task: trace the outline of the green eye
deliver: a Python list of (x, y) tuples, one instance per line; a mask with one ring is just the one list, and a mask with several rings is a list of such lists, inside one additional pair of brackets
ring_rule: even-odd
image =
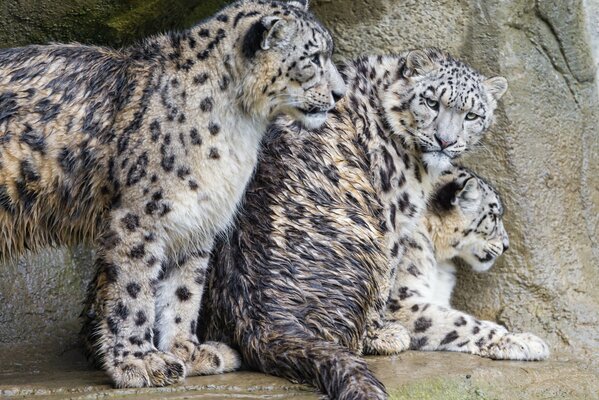
[(475, 120), (479, 118), (480, 118), (480, 116), (474, 113), (470, 112), (468, 114), (467, 112), (465, 119), (469, 121)]
[(425, 100), (428, 107), (434, 110), (438, 110), (439, 106), (439, 102), (435, 100), (429, 99), (431, 98), (426, 98)]

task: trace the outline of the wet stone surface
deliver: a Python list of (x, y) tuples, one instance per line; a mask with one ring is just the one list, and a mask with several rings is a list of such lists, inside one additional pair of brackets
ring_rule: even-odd
[[(556, 356), (547, 362), (507, 362), (490, 360), (470, 355), (440, 352), (407, 352), (393, 357), (368, 357), (369, 365), (387, 387), (392, 399), (546, 399), (550, 398), (579, 399), (599, 399), (598, 368)], [(125, 398), (130, 399), (216, 399), (223, 398), (236, 399), (318, 399), (319, 395), (308, 386), (293, 384), (286, 380), (258, 373), (245, 371), (214, 376), (190, 377), (182, 384), (161, 388), (125, 389), (112, 389), (108, 376), (101, 371), (95, 370), (87, 363), (80, 349), (73, 349), (58, 356), (46, 358), (41, 354), (33, 357), (31, 349), (2, 346), (0, 350), (0, 398), (81, 399)]]

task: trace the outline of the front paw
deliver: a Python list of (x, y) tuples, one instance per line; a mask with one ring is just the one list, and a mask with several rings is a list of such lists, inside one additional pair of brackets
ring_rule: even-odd
[(125, 356), (123, 360), (115, 363), (108, 371), (112, 378), (114, 383), (117, 388), (150, 387), (151, 386), (167, 386), (184, 380), (186, 370), (184, 364), (174, 356), (164, 352), (152, 350), (147, 352), (137, 352)]
[(498, 342), (490, 343), (487, 348), (483, 351), (481, 355), (494, 359), (501, 360), (509, 360), (538, 361), (547, 359), (550, 353), (548, 345), (541, 338), (529, 333), (509, 333), (499, 338)]
[(374, 355), (389, 355), (399, 353), (409, 349), (410, 343), (410, 335), (408, 330), (402, 325), (396, 322), (387, 322), (380, 328), (372, 328), (368, 330), (364, 342), (364, 353)]
[(171, 349), (172, 353), (184, 360), (186, 364), (189, 376), (196, 375), (210, 375), (233, 371), (239, 368), (241, 364), (241, 360), (239, 354), (230, 347), (222, 343), (214, 342), (207, 342), (203, 344), (198, 344), (190, 340), (181, 340), (176, 342)]

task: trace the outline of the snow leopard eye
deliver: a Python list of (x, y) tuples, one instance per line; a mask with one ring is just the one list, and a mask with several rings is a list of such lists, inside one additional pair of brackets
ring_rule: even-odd
[(480, 116), (474, 113), (470, 112), (468, 114), (467, 112), (465, 119), (469, 121), (472, 121), (477, 119), (481, 117)]
[(439, 106), (439, 102), (435, 100), (429, 99), (431, 98), (426, 98), (425, 100), (428, 107), (435, 111), (438, 110)]

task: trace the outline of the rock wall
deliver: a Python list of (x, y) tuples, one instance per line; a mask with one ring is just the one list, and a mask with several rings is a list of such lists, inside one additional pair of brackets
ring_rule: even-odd
[[(599, 279), (599, 106), (597, 65), (599, 58), (599, 4), (594, 0), (313, 0), (313, 9), (332, 30), (337, 40), (337, 59), (368, 53), (391, 53), (414, 47), (439, 46), (470, 62), (484, 73), (505, 75), (511, 86), (500, 107), (497, 124), (483, 146), (463, 163), (489, 178), (502, 192), (507, 208), (506, 220), (513, 247), (488, 274), (461, 272), (454, 305), (483, 318), (497, 320), (515, 330), (529, 330), (547, 338), (560, 357), (582, 357), (599, 350), (599, 291), (594, 289)], [(186, 26), (217, 8), (219, 1), (191, 0), (80, 0), (69, 2), (50, 0), (3, 1), (0, 5), (0, 47), (53, 40), (69, 40), (122, 46), (138, 36), (178, 26)], [(0, 343), (33, 342), (51, 343), (54, 352), (73, 345), (77, 328), (76, 318), (90, 271), (76, 266), (90, 264), (91, 254), (83, 249), (46, 252), (20, 260), (0, 269)]]
[(126, 45), (141, 37), (172, 29), (187, 27), (211, 14), (229, 1), (225, 0), (71, 0), (67, 1), (51, 0), (1, 0), (0, 5), (0, 47), (12, 47), (36, 43), (43, 44), (51, 41), (58, 42), (76, 41), (81, 43), (120, 46)]

